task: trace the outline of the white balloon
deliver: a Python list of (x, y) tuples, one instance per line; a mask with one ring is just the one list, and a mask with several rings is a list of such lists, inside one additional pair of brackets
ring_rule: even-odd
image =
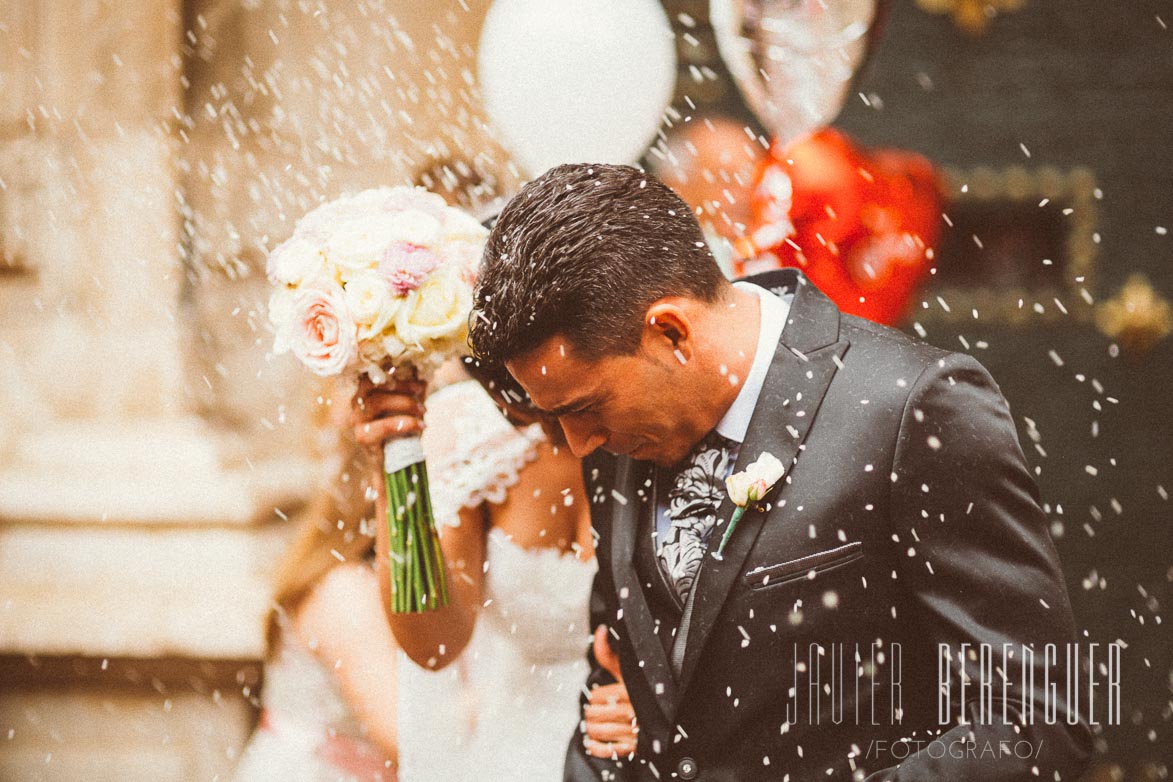
[(486, 18), (479, 43), (478, 72), (487, 113), (517, 161), (532, 177), (565, 162), (631, 163), (639, 158), (653, 140), (673, 95), (676, 76), (676, 54), (672, 31), (662, 6), (655, 0), (495, 0)]

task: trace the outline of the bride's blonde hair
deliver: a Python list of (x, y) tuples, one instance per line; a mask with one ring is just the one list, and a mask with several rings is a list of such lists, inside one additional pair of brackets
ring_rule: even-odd
[(341, 480), (326, 488), (298, 514), (299, 527), (276, 573), (273, 602), (288, 609), (296, 606), (314, 584), (334, 566), (347, 562), (361, 561), (374, 547), (374, 532), (371, 518), (373, 505), (365, 496), (369, 481), (367, 477), (369, 466), (365, 455), (354, 445), (341, 475)]
[(344, 419), (352, 388), (342, 385), (333, 389), (333, 405), (319, 423), (325, 431), (334, 433), (327, 448), (332, 463), (324, 473), (328, 477), (309, 502), (291, 517), (298, 526), (273, 577), (272, 608), (267, 631), (270, 653), (273, 649), (279, 627), (287, 615), (294, 611), (310, 590), (334, 567), (341, 564), (362, 562), (372, 551), (375, 542), (373, 521), (374, 507), (371, 477), (374, 473), (370, 456), (359, 447)]

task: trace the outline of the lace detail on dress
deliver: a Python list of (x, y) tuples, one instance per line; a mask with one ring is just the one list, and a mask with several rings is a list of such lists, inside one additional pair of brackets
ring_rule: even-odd
[(428, 467), (433, 509), (436, 520), (451, 525), (458, 523), (457, 514), (461, 508), (475, 508), (486, 502), (499, 503), (504, 501), (508, 488), (516, 484), (520, 469), (537, 458), (537, 448), (545, 439), (537, 423), (519, 430), (509, 423), (477, 381), (466, 381), (444, 387), (427, 399), (426, 428), (422, 438)]

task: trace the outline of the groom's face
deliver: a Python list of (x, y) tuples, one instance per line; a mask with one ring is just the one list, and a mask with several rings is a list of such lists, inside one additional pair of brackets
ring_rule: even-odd
[(581, 458), (600, 448), (616, 454), (626, 454), (636, 459), (670, 466), (684, 457), (698, 435), (682, 427), (679, 413), (682, 393), (687, 391), (687, 384), (673, 371), (680, 366), (675, 360), (667, 362), (645, 347), (631, 355), (614, 355), (592, 360), (581, 357), (565, 339), (556, 335), (528, 353), (507, 363), (507, 367), (538, 408), (557, 419), (574, 454)]

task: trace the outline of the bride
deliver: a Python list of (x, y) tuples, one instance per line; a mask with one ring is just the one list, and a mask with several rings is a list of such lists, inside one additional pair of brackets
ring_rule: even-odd
[[(237, 769), (236, 782), (267, 780), (394, 780), (416, 782), (473, 780), (561, 780), (566, 747), (580, 720), (579, 698), (587, 673), (584, 651), (589, 642), (588, 599), (596, 563), (579, 463), (561, 444), (559, 429), (538, 423), (497, 380), (482, 384), (465, 376), (430, 394), (421, 427), (423, 385), (406, 381), (380, 388), (364, 381), (354, 399), (354, 429), (357, 442), (375, 453), (387, 438), (423, 432), (434, 511), (449, 572), (450, 606), (427, 614), (384, 614), (388, 579), (385, 504), (378, 458), (370, 460), (365, 479), (378, 489), (376, 567), (369, 565), (371, 538), (355, 529), (358, 513), (333, 508), (311, 519), (283, 569), (272, 651), (266, 669), (261, 723)], [(615, 738), (616, 746), (634, 746), (634, 725), (629, 736)], [(504, 417), (485, 388), (491, 388), (514, 423)]]
[[(516, 428), (504, 419), (479, 382), (468, 380), (449, 385), (429, 397), (425, 443), (436, 518), (443, 524), (442, 539), (450, 576), (450, 606), (430, 613), (388, 614), (390, 626), (410, 664), (400, 665), (399, 761), (402, 780), (469, 780), (560, 779), (567, 741), (578, 723), (578, 696), (587, 674), (584, 652), (589, 640), (588, 600), (595, 567), (589, 517), (578, 460), (560, 443), (560, 430), (524, 420), (519, 404), (506, 408), (521, 426)], [(362, 445), (380, 446), (387, 437), (410, 431), (418, 422), (405, 407), (409, 395), (363, 384), (359, 392), (360, 412), (356, 435)], [(385, 605), (389, 605), (385, 525), (378, 526), (378, 572)], [(398, 391), (423, 391), (409, 382), (399, 384)], [(377, 518), (383, 518), (386, 497), (379, 495)]]

